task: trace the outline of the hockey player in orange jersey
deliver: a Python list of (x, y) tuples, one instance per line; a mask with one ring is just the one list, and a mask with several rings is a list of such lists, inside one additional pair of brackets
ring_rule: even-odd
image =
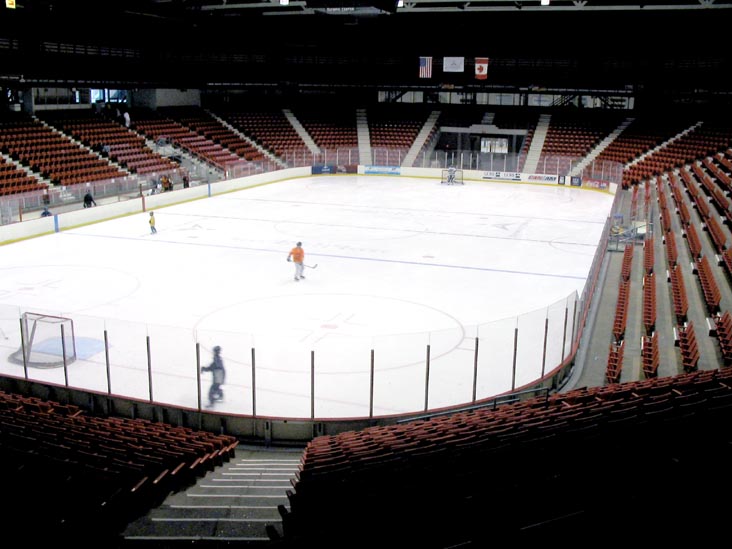
[(287, 260), (289, 263), (291, 261), (295, 263), (295, 271), (294, 280), (298, 281), (305, 278), (303, 274), (304, 268), (304, 259), (305, 253), (302, 247), (302, 242), (297, 242), (296, 246), (290, 251), (288, 255)]

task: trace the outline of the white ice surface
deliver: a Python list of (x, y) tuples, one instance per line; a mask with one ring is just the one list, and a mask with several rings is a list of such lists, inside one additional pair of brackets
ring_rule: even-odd
[[(612, 195), (568, 187), (479, 182), (447, 186), (435, 180), (381, 176), (319, 176), (287, 181), (167, 207), (156, 211), (158, 234), (150, 234), (146, 212), (0, 247), (0, 351), (7, 357), (20, 348), (19, 316), (25, 311), (70, 317), (74, 322), (78, 359), (65, 368), (27, 370), (33, 379), (81, 387), (120, 394), (190, 407), (198, 406), (196, 342), (202, 365), (210, 361), (212, 346), (221, 344), (227, 370), (226, 399), (215, 408), (227, 412), (285, 417), (348, 417), (396, 414), (472, 401), (476, 336), (479, 340), (476, 398), (487, 398), (541, 377), (545, 318), (550, 318), (546, 372), (561, 361), (565, 307), (571, 315), (576, 292), (581, 294), (612, 202)], [(306, 280), (295, 282), (287, 253), (300, 240), (306, 252)], [(24, 367), (0, 358), (0, 372), (23, 377)], [(514, 333), (519, 328), (517, 369), (513, 369)], [(201, 375), (203, 405), (210, 379)], [(106, 333), (109, 351), (109, 378), (104, 343)], [(373, 349), (373, 409), (371, 390)]]

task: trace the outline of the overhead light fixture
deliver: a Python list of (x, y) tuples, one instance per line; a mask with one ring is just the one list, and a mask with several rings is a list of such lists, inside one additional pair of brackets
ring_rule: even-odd
[(402, 0), (398, 0), (397, 4), (397, 8), (403, 8), (404, 6), (404, 1)]
[(540, 3), (542, 6), (546, 6), (550, 5), (550, 0), (541, 0)]
[[(289, 0), (279, 0), (279, 4), (284, 6), (289, 5)], [(544, 1), (546, 0), (542, 0), (542, 2)]]

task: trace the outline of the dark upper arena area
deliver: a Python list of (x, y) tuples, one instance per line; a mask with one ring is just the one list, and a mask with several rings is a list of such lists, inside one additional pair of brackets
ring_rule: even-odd
[[(234, 9), (237, 4), (218, 1), (152, 0), (97, 2), (55, 2), (48, 0), (20, 0), (17, 9), (0, 11), (0, 79), (6, 83), (19, 82), (35, 85), (84, 84), (92, 83), (130, 87), (179, 87), (184, 88), (277, 86), (284, 90), (324, 87), (347, 90), (380, 89), (433, 89), (461, 87), (468, 91), (498, 91), (520, 87), (631, 90), (638, 95), (683, 97), (700, 92), (728, 93), (729, 55), (724, 42), (730, 5), (719, 1), (702, 10), (698, 4), (660, 5), (587, 3), (584, 7), (556, 0), (544, 12), (537, 2), (468, 2), (459, 10), (454, 2), (424, 4), (425, 8), (374, 14), (354, 11), (381, 1), (292, 2), (316, 7), (270, 17), (263, 9)], [(465, 73), (444, 74), (438, 62), (442, 56), (465, 56)], [(437, 65), (432, 79), (418, 79), (418, 56), (434, 56)], [(473, 59), (484, 56), (491, 58), (488, 80), (479, 82), (473, 78)], [(344, 11), (326, 13), (324, 6)], [(273, 3), (267, 0), (260, 5), (271, 8)], [(473, 11), (476, 5), (490, 11)]]

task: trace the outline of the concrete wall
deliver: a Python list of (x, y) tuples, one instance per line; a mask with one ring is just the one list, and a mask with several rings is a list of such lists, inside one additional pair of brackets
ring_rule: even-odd
[(136, 107), (146, 107), (154, 110), (159, 107), (178, 106), (201, 106), (201, 95), (200, 90), (164, 89), (142, 89), (132, 92), (131, 103)]

